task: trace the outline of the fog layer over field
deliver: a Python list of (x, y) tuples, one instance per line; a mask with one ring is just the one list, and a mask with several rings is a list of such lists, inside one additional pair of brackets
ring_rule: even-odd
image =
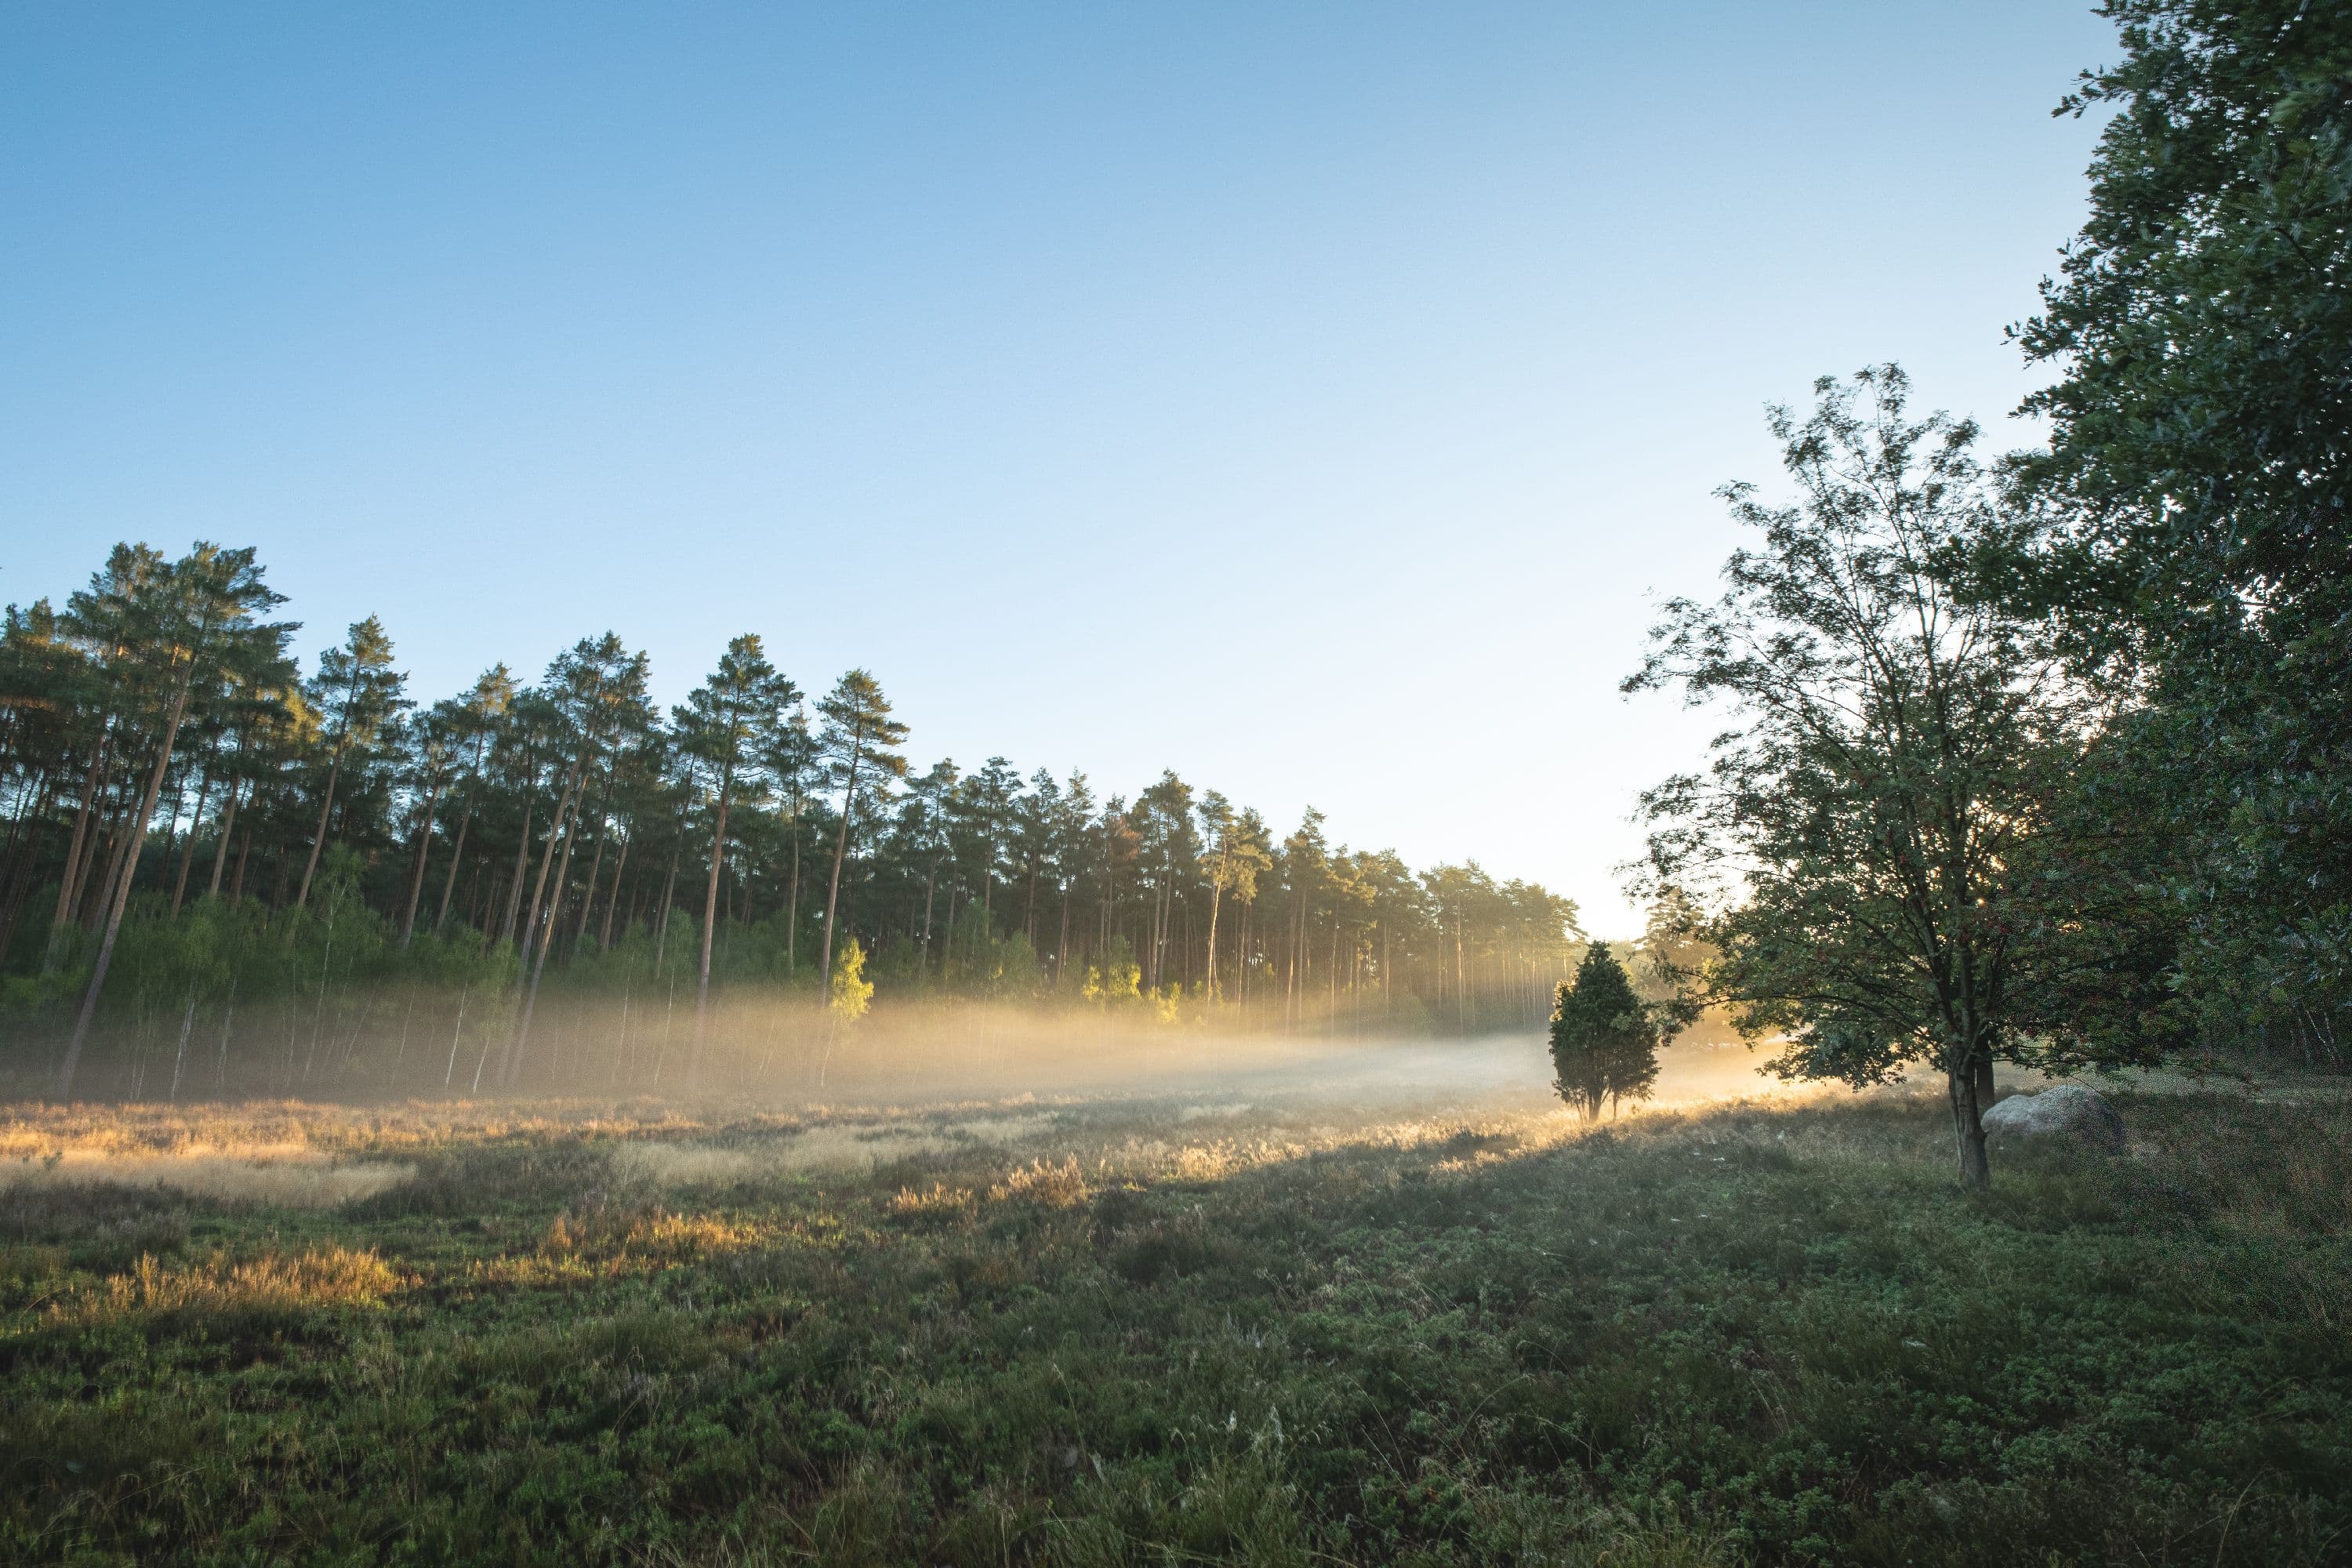
[[(1541, 1037), (1511, 1034), (1450, 1042), (1316, 1042), (1002, 1025), (967, 1031), (862, 1027), (777, 1051), (763, 1085), (723, 1058), (705, 1064), (715, 1085), (698, 1095), (668, 1094), (415, 1098), (358, 1105), (297, 1099), (94, 1106), (19, 1105), (0, 1125), (0, 1188), (106, 1184), (176, 1188), (228, 1201), (325, 1207), (383, 1192), (411, 1173), (404, 1154), (477, 1140), (582, 1135), (617, 1142), (616, 1174), (655, 1188), (720, 1184), (783, 1171), (844, 1169), (992, 1146), (1023, 1157), (1103, 1159), (1109, 1148), (1164, 1139), (1170, 1146), (1319, 1146), (1340, 1139), (1412, 1137), (1474, 1123), (1569, 1131), (1570, 1118), (1549, 1086), (1550, 1063)], [(1762, 1056), (1739, 1047), (1692, 1043), (1665, 1049), (1652, 1111), (1760, 1096), (1784, 1100), (1843, 1090), (1782, 1084), (1757, 1071)]]

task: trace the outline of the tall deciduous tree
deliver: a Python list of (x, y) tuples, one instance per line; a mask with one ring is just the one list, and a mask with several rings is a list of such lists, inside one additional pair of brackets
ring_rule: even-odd
[(2005, 559), (1997, 584), (2051, 614), (2080, 663), (2133, 700), (2088, 770), (2103, 816), (2129, 811), (2133, 829), (2089, 866), (2095, 899), (2146, 889), (2142, 922), (2179, 926), (2177, 991), (2201, 1009), (2209, 1036), (2341, 1061), (2352, 1053), (2352, 7), (2307, 0), (2110, 0), (2099, 9), (2121, 29), (2121, 59), (2085, 77), (2060, 112), (2109, 111), (2090, 171), (2090, 216), (2020, 338), (2028, 353), (2062, 373), (2027, 405), (2051, 420), (2052, 446), (2023, 474), (2066, 526), (2039, 540), (2021, 577)]
[(1703, 933), (1722, 951), (1710, 986), (1748, 1032), (1784, 1031), (1790, 1044), (1774, 1066), (1787, 1076), (1879, 1082), (1910, 1060), (1933, 1063), (1947, 1078), (1963, 1181), (1980, 1187), (1990, 1179), (1980, 1114), (1990, 1098), (1992, 1061), (2021, 1046), (2019, 998), (2063, 961), (2063, 944), (2042, 920), (2018, 869), (2082, 743), (2083, 716), (2058, 672), (2015, 622), (1986, 606), (1958, 602), (1941, 570), (2003, 525), (1970, 451), (1977, 429), (1942, 416), (1909, 417), (1905, 377), (1892, 366), (1864, 372), (1849, 386), (1823, 379), (1808, 418), (1775, 408), (1770, 422), (1800, 503), (1772, 508), (1742, 484), (1723, 492), (1760, 544), (1731, 556), (1718, 603), (1671, 602), (1631, 690), (1679, 684), (1693, 704), (1724, 700), (1735, 715), (1706, 775), (1675, 778), (1645, 795), (1652, 871), (1664, 885), (1728, 869), (1733, 900)]

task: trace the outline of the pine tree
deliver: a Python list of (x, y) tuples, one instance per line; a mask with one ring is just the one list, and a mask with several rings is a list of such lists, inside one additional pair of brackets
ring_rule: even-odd
[(1556, 1087), (1564, 1100), (1588, 1121), (1598, 1116), (1604, 1106), (1613, 1110), (1626, 1101), (1647, 1099), (1655, 1081), (1662, 1029), (1654, 1014), (1637, 997), (1628, 974), (1605, 942), (1595, 942), (1587, 950), (1573, 982), (1560, 984), (1550, 1026), (1550, 1047), (1556, 1071)]
[(326, 719), (329, 755), (318, 824), (294, 904), (298, 910), (305, 906), (329, 834), (331, 816), (345, 766), (356, 757), (363, 759), (407, 703), (403, 694), (406, 677), (393, 669), (394, 645), (381, 622), (373, 616), (350, 626), (345, 644), (323, 652), (310, 700)]
[(860, 782), (872, 785), (875, 779), (904, 777), (907, 761), (890, 749), (905, 742), (908, 728), (890, 718), (891, 707), (872, 674), (861, 668), (845, 672), (817, 707), (825, 722), (819, 745), (830, 776), (842, 789), (842, 806), (827, 898), (819, 971), (831, 974), (841, 877), (856, 812)]
[(738, 800), (765, 793), (768, 768), (781, 750), (786, 724), (801, 700), (798, 689), (766, 660), (760, 637), (748, 634), (732, 639), (716, 671), (674, 715), (686, 752), (701, 764), (709, 780), (712, 829), (698, 981), (696, 1049), (688, 1068), (689, 1086), (698, 1080), (730, 810)]

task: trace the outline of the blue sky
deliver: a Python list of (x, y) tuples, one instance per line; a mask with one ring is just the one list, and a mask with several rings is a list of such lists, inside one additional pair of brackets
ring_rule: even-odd
[(311, 655), (353, 618), (382, 615), (422, 696), (442, 695), (498, 658), (533, 673), (566, 642), (608, 627), (651, 651), (662, 696), (682, 697), (735, 632), (755, 629), (805, 688), (869, 666), (915, 729), (914, 754), (1087, 769), (1102, 792), (1131, 792), (1169, 765), (1289, 824), (1312, 801), (1349, 842), (1539, 879), (1579, 899), (1604, 931), (1632, 921), (1610, 869), (1635, 850), (1634, 792), (1697, 756), (1707, 721), (1616, 690), (1659, 595), (1706, 591), (1734, 536), (1710, 490), (1773, 472), (1759, 411), (1825, 374), (1898, 358), (1927, 402), (1980, 415), (2001, 447), (2031, 438), (2002, 417), (2033, 382), (2002, 336), (2080, 219), (2092, 127), (2048, 115), (2076, 71), (2113, 52), (2106, 26), (2074, 4), (785, 6), (7, 6), (0, 23), (0, 597), (66, 594), (118, 539), (257, 544)]

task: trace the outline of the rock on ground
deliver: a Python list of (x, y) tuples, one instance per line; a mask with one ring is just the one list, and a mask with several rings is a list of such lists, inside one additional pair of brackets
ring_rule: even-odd
[(2032, 1094), (2020, 1094), (2000, 1100), (1983, 1114), (1982, 1122), (1988, 1137), (2064, 1137), (2107, 1152), (2120, 1152), (2125, 1145), (2125, 1128), (2120, 1113), (2100, 1094), (2081, 1086), (2061, 1085)]

